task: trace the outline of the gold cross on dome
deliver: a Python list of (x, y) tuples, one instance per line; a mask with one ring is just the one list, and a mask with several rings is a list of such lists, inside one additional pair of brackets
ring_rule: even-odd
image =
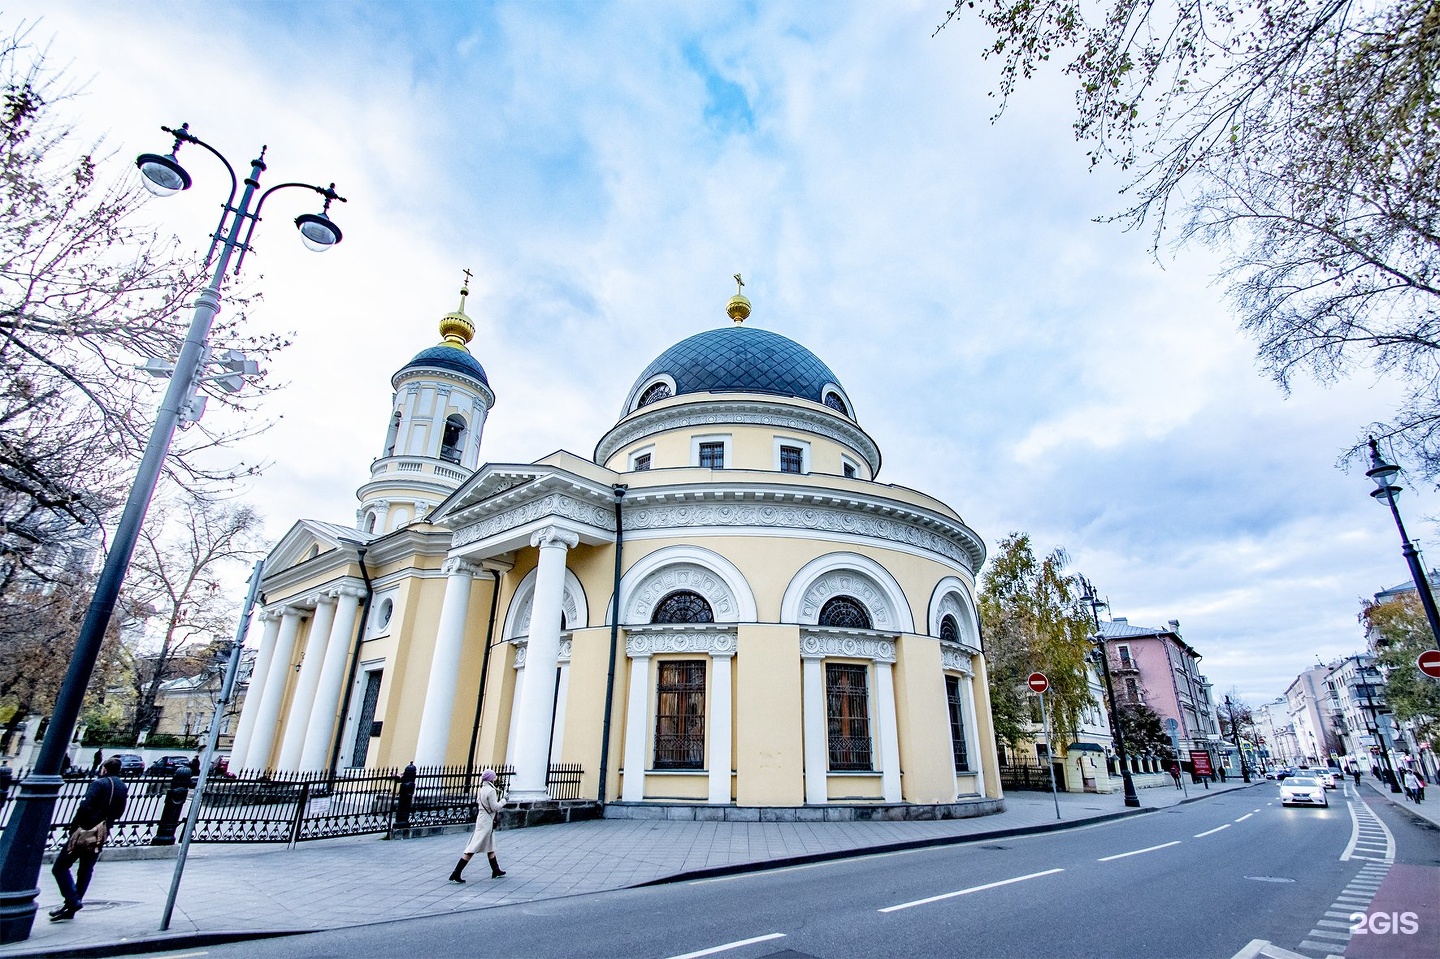
[(740, 273), (734, 274), (734, 278), (737, 283), (737, 295), (740, 295), (744, 285), (745, 285)]

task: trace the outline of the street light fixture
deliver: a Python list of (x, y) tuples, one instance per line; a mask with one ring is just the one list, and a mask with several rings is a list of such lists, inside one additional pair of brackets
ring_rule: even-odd
[(1090, 607), (1095, 626), (1095, 632), (1093, 637), (1094, 653), (1102, 669), (1109, 705), (1110, 721), (1121, 771), (1125, 806), (1138, 808), (1141, 804), (1132, 777), (1126, 752), (1123, 732), (1120, 723), (1108, 659), (1108, 655), (1098, 616), (1098, 608), (1105, 603), (1098, 598), (1090, 582), (1079, 576), (1083, 591), (1080, 602)]
[(1388, 504), (1402, 540), (1402, 552), (1406, 559), (1415, 586), (1427, 618), (1435, 645), (1440, 649), (1440, 612), (1437, 607), (1416, 548), (1409, 539), (1395, 501), (1403, 488), (1392, 482), (1400, 471), (1399, 467), (1384, 460), (1381, 456), (1375, 439), (1371, 437), (1368, 441), (1371, 452), (1371, 467), (1366, 474), (1375, 484), (1377, 489), (1371, 492), (1372, 497)]
[[(340, 231), (325, 216), (332, 201), (346, 202), (333, 188), (295, 182), (282, 183), (255, 196), (265, 168), (263, 147), (242, 186), (233, 167), (220, 152), (189, 132), (187, 123), (176, 129), (160, 128), (175, 138), (170, 155), (145, 154), (136, 159), (145, 187), (158, 196), (172, 196), (189, 188), (192, 179), (176, 158), (182, 144), (195, 144), (218, 158), (230, 174), (231, 188), (204, 264), (215, 266), (208, 284), (197, 296), (194, 313), (81, 628), (33, 771), (20, 783), (16, 805), (0, 839), (0, 945), (28, 939), (35, 918), (38, 875), (59, 789), (64, 756), (134, 549), (176, 428), (199, 417), (205, 398), (197, 393), (209, 378), (201, 374), (211, 358), (206, 341), (221, 302), (220, 290), (233, 257), (238, 274), (266, 198), (279, 190), (296, 186), (313, 191), (326, 198), (323, 212), (296, 218), (303, 238), (326, 249), (340, 241)], [(250, 373), (252, 368), (229, 354), (219, 360), (225, 380)]]

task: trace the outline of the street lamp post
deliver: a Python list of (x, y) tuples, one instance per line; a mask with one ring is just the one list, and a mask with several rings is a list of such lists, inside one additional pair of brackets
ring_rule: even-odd
[(211, 359), (206, 340), (221, 303), (221, 288), (233, 257), (238, 274), (265, 200), (276, 191), (293, 186), (311, 190), (326, 198), (320, 214), (304, 214), (294, 220), (307, 247), (319, 252), (339, 243), (342, 233), (326, 216), (332, 201), (346, 202), (330, 187), (288, 181), (256, 195), (264, 169), (264, 147), (241, 186), (233, 166), (215, 149), (189, 132), (187, 123), (176, 129), (161, 127), (175, 138), (170, 155), (143, 154), (136, 162), (148, 190), (158, 196), (170, 196), (189, 188), (192, 179), (175, 157), (183, 144), (195, 144), (218, 158), (230, 174), (231, 187), (205, 263), (215, 265), (209, 283), (197, 297), (192, 318), (76, 642), (34, 769), (20, 784), (15, 807), (0, 839), (0, 945), (27, 940), (35, 918), (40, 866), (62, 778), (63, 759), (147, 511), (177, 426), (197, 420), (203, 408), (202, 384), (213, 379), (222, 390), (240, 389), (242, 377), (258, 373), (257, 365), (233, 354), (219, 361), (226, 372), (217, 376), (201, 376)]
[(1230, 721), (1233, 742), (1239, 757), (1243, 783), (1250, 784), (1250, 774), (1240, 742), (1235, 716), (1234, 705), (1228, 693), (1225, 698)]
[(1440, 612), (1437, 607), (1416, 548), (1409, 539), (1395, 501), (1402, 488), (1391, 482), (1399, 472), (1399, 467), (1384, 460), (1379, 453), (1376, 441), (1372, 436), (1368, 441), (1371, 452), (1371, 467), (1366, 474), (1378, 487), (1370, 494), (1375, 498), (1388, 504), (1402, 540), (1402, 552), (1405, 557), (1429, 624), (1435, 645), (1440, 649)]
[(1399, 793), (1403, 791), (1399, 783), (1390, 754), (1385, 735), (1380, 722), (1380, 711), (1373, 698), (1375, 684), (1368, 682), (1372, 675), (1378, 678), (1378, 670), (1368, 667), (1361, 671), (1362, 679), (1366, 680), (1363, 684), (1367, 710), (1370, 712), (1373, 724), (1371, 730), (1379, 743), (1381, 759), (1381, 767), (1385, 773), (1385, 778), (1392, 793)]
[(1111, 727), (1114, 737), (1116, 751), (1121, 770), (1125, 806), (1138, 808), (1140, 804), (1129, 766), (1108, 660), (1108, 656), (1098, 616), (1098, 609), (1103, 603), (1098, 598), (1091, 584), (1081, 576), (1080, 580), (1084, 591), (1079, 601), (1089, 606), (1095, 624), (1094, 651), (1101, 666), (1108, 699)]

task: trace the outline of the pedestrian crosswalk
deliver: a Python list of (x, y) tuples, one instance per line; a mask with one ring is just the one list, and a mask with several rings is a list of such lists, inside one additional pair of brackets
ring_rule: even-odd
[(1375, 895), (1394, 861), (1395, 855), (1395, 838), (1386, 826), (1347, 784), (1345, 788), (1347, 804), (1352, 821), (1352, 833), (1349, 843), (1340, 858), (1342, 862), (1359, 861), (1364, 863), (1355, 876), (1338, 895), (1298, 947), (1303, 955), (1330, 957), (1343, 954), (1354, 930), (1359, 929)]

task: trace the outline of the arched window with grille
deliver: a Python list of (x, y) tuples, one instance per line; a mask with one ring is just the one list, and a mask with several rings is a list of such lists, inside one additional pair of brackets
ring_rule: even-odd
[(449, 462), (456, 463), (460, 462), (467, 425), (465, 419), (458, 413), (447, 417), (443, 433), (440, 454), (440, 458)]
[(837, 595), (826, 601), (820, 611), (817, 622), (821, 626), (868, 629), (873, 628), (869, 610), (858, 600), (848, 595)]
[(708, 601), (697, 593), (687, 590), (680, 590), (667, 595), (657, 604), (651, 618), (651, 624), (711, 623), (715, 621), (712, 609)]
[(845, 403), (838, 393), (832, 391), (825, 394), (823, 400), (823, 405), (836, 411), (845, 416), (849, 417), (849, 412)]
[(643, 391), (637, 404), (637, 409), (672, 396), (672, 391), (668, 383), (662, 381), (653, 384)]
[(942, 618), (940, 626), (940, 634), (939, 638), (943, 642), (960, 643), (960, 638), (958, 625), (954, 617), (947, 614)]

